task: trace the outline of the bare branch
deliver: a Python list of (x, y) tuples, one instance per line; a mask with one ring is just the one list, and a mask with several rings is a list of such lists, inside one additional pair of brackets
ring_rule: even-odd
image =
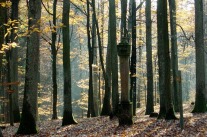
[(193, 36), (192, 34), (190, 37), (187, 37), (187, 36), (182, 26), (178, 24), (175, 25), (179, 26), (183, 33), (185, 38), (190, 41), (192, 37), (193, 41), (195, 41), (194, 37)]
[(48, 13), (48, 14), (53, 15), (53, 13), (52, 13), (47, 9), (42, 0), (41, 1), (41, 2), (44, 8)]
[(48, 41), (48, 39), (43, 36), (41, 36), (42, 39), (50, 45), (52, 45), (52, 43)]
[(143, 1), (137, 6), (136, 11), (141, 8), (145, 1), (146, 0)]
[(86, 16), (87, 16), (87, 13), (84, 11), (78, 6), (72, 2), (70, 0), (70, 3), (82, 13)]

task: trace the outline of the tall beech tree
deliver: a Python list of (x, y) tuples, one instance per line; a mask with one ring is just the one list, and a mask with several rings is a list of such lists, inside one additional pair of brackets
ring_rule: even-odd
[(146, 113), (144, 114), (148, 115), (150, 114), (154, 111), (153, 102), (154, 104), (153, 91), (153, 75), (152, 58), (152, 29), (151, 12), (151, 0), (146, 0), (145, 14), (146, 16), (146, 50), (147, 66), (147, 98)]
[[(92, 68), (93, 62), (93, 50), (94, 50), (92, 46), (91, 45), (91, 38), (90, 23), (90, 4), (89, 0), (87, 0), (87, 30), (88, 42), (88, 46), (89, 62), (89, 83), (88, 98), (88, 106), (87, 117), (92, 117), (90, 116), (94, 117), (95, 115), (94, 103), (93, 90), (93, 66)], [(93, 15), (93, 19), (94, 17), (96, 15)], [(93, 6), (95, 6), (94, 4)], [(93, 14), (95, 14), (94, 12)]]
[(172, 68), (173, 82), (173, 100), (175, 111), (177, 112), (179, 111), (178, 96), (178, 84), (179, 84), (177, 80), (178, 74), (178, 63), (177, 42), (177, 38), (176, 21), (176, 1), (174, 0), (169, 0), (170, 19), (171, 36), (171, 57), (172, 65), (171, 63)]
[(63, 29), (62, 27), (63, 45), (63, 67), (64, 85), (64, 102), (63, 115), (62, 126), (68, 125), (71, 124), (76, 124), (76, 122), (73, 117), (72, 111), (72, 107), (71, 90), (71, 77), (70, 54), (70, 49), (69, 26), (69, 22), (70, 4), (70, 0), (63, 0), (63, 7), (62, 18), (62, 22), (64, 25)]
[(57, 115), (57, 69), (56, 65), (57, 59), (57, 51), (56, 44), (57, 34), (56, 30), (57, 32), (56, 25), (56, 17), (57, 19), (56, 15), (57, 11), (56, 10), (57, 4), (57, 0), (54, 0), (53, 3), (53, 27), (54, 31), (52, 31), (52, 40), (51, 47), (52, 53), (51, 51), (52, 61), (52, 74), (53, 90), (53, 110), (52, 119), (56, 119), (58, 118)]
[(172, 119), (176, 119), (172, 102), (171, 93), (171, 84), (170, 65), (169, 45), (168, 25), (167, 10), (167, 0), (158, 0), (157, 3), (157, 23), (158, 43), (158, 56), (159, 76), (159, 81), (160, 101), (160, 110), (158, 118), (164, 118), (169, 120)]
[(206, 78), (205, 69), (206, 62), (205, 59), (205, 53), (204, 38), (204, 34), (203, 17), (204, 13), (203, 12), (203, 0), (195, 0), (195, 41), (196, 59), (196, 91), (195, 104), (194, 108), (192, 112), (195, 113), (202, 113), (206, 112), (206, 94), (207, 94), (205, 82), (205, 76)]
[[(94, 104), (95, 115), (98, 116), (100, 112), (99, 101), (100, 103), (100, 92), (98, 86), (98, 76), (99, 78), (98, 69), (98, 53), (97, 55), (98, 51), (97, 40), (96, 25), (95, 26), (96, 22), (94, 16), (94, 12), (92, 15), (92, 40), (93, 56), (93, 66), (94, 64), (93, 71), (93, 86)], [(92, 1), (92, 5), (94, 8), (96, 4), (95, 0)]]
[(112, 101), (113, 113), (116, 114), (118, 110), (119, 97), (118, 88), (118, 65), (117, 50), (117, 46), (116, 39), (117, 41), (116, 34), (116, 11), (115, 0), (109, 0), (109, 37), (109, 45), (111, 48), (110, 52), (111, 56), (110, 61), (111, 59), (111, 63), (110, 65), (111, 69), (112, 85)]
[(40, 28), (41, 8), (41, 0), (29, 0), (28, 3), (28, 26), (29, 36), (27, 37), (27, 41), (26, 62), (26, 67), (25, 80), (24, 95), (22, 113), (19, 129), (18, 128), (17, 134), (33, 134), (37, 133), (36, 121), (38, 112), (37, 111), (37, 98), (39, 71), (39, 54), (40, 38), (40, 34), (39, 32)]
[[(11, 61), (10, 65), (11, 71), (10, 70), (11, 81), (13, 82), (17, 82), (18, 80), (18, 50), (17, 48), (13, 48), (12, 50), (11, 48)], [(20, 115), (19, 104), (18, 85), (12, 85), (11, 88), (16, 91), (13, 94), (13, 112), (13, 118), (14, 122), (20, 122)], [(12, 0), (12, 5), (11, 10), (12, 10), (11, 14), (11, 18), (14, 22), (14, 20), (18, 21), (18, 13), (19, 7), (18, 9), (19, 1), (20, 0)], [(11, 34), (11, 42), (13, 42), (17, 43), (18, 41), (17, 37), (16, 28), (13, 28)], [(19, 26), (18, 25), (17, 21), (15, 24), (15, 27)]]

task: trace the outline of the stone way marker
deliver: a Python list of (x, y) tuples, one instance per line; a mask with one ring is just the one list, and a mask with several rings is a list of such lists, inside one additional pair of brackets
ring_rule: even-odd
[(122, 42), (117, 45), (117, 49), (120, 62), (120, 67), (121, 85), (121, 103), (119, 105), (119, 125), (132, 125), (133, 123), (132, 106), (132, 102), (129, 101), (129, 59), (131, 47), (128, 43), (126, 38), (122, 38)]

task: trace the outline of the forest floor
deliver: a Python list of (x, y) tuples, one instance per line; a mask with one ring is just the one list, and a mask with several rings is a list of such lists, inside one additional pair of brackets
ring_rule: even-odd
[[(29, 135), (32, 137), (89, 137), (87, 136), (93, 137), (95, 136), (100, 137), (104, 136), (105, 137), (125, 137), (125, 136), (129, 137), (133, 136), (140, 137), (164, 137), (168, 136), (176, 137), (174, 136), (185, 137), (203, 137), (207, 136), (207, 113), (201, 114), (194, 114), (190, 113), (192, 106), (184, 105), (184, 130), (181, 130), (179, 123), (179, 120), (173, 120), (169, 121), (163, 120), (159, 120), (156, 118), (151, 118), (148, 116), (144, 115), (145, 110), (142, 108), (137, 110), (137, 114), (134, 118), (134, 124), (131, 126), (119, 126), (118, 119), (109, 120), (109, 117), (100, 116), (100, 117), (91, 118), (77, 119), (78, 124), (61, 127), (61, 120), (43, 121), (38, 123), (38, 129), (39, 133), (35, 135)], [(2, 131), (4, 136), (7, 137), (15, 136), (15, 134), (18, 128), (19, 124), (18, 123), (13, 126), (9, 126)], [(180, 114), (176, 114), (178, 118)], [(29, 137), (28, 135), (23, 137)]]

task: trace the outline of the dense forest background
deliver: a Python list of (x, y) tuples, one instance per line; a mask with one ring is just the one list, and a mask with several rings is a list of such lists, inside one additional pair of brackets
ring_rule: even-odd
[[(0, 0), (0, 43), (1, 47), (0, 64), (0, 93), (1, 97), (0, 102), (0, 122), (13, 124), (13, 122), (20, 122), (20, 113), (23, 117), (31, 113), (33, 119), (42, 121), (53, 119), (66, 119), (67, 112), (71, 113), (70, 119), (74, 119), (104, 115), (118, 115), (118, 110), (117, 106), (121, 99), (121, 85), (119, 59), (117, 52), (117, 46), (125, 40), (131, 47), (131, 51), (129, 59), (129, 86), (129, 101), (133, 102), (133, 115), (136, 115), (136, 109), (146, 107), (146, 114), (150, 114), (154, 111), (153, 106), (166, 107), (164, 118), (171, 119), (173, 114), (169, 117), (165, 117), (172, 108), (172, 113), (179, 112), (179, 92), (182, 92), (182, 102), (195, 105), (194, 112), (202, 112), (203, 110), (200, 106), (206, 105), (202, 101), (198, 102), (206, 98), (206, 78), (205, 73), (206, 69), (205, 64), (206, 49), (205, 45), (206, 29), (206, 2), (201, 0), (194, 1), (190, 0), (184, 0), (180, 1), (174, 0), (96, 0), (65, 0), (61, 1), (53, 0), (31, 0), (27, 1), (21, 0)], [(162, 111), (160, 108), (159, 117), (163, 118)], [(19, 128), (19, 134), (23, 129)]]
[[(82, 112), (83, 110), (86, 117), (88, 97), (88, 81), (89, 83), (88, 75), (89, 71), (88, 66), (87, 34), (86, 31), (86, 16), (74, 6), (84, 6), (87, 4), (78, 5), (82, 2), (75, 1), (76, 5), (71, 4), (71, 19), (70, 21), (72, 25), (71, 30), (71, 57), (72, 85), (72, 93), (74, 116), (82, 116)], [(177, 13), (178, 46), (179, 68), (182, 72), (183, 84), (183, 100), (191, 102), (195, 100), (195, 47), (193, 38), (195, 34), (194, 31), (194, 11), (194, 3), (187, 1), (181, 1), (183, 2), (178, 2)], [(52, 17), (43, 9), (44, 17), (42, 17), (44, 21), (42, 28), (45, 32), (42, 37), (46, 37), (47, 42), (42, 38), (41, 42), (40, 57), (40, 79), (39, 92), (42, 96), (39, 99), (40, 119), (41, 116), (46, 117), (45, 113), (48, 114), (47, 118), (51, 119), (52, 111), (52, 83), (51, 74), (52, 76), (51, 67), (51, 49), (48, 43), (50, 35), (50, 28), (49, 23), (52, 19), (48, 20)], [(137, 91), (141, 92), (140, 101), (141, 99), (141, 106), (146, 106), (146, 84), (147, 80), (146, 75), (146, 56), (145, 23), (144, 4), (141, 9), (140, 14), (137, 18), (139, 25), (138, 23), (136, 29), (142, 33), (136, 37), (139, 45), (136, 47), (137, 53), (137, 74)], [(152, 49), (153, 55), (152, 55), (154, 74), (154, 84), (155, 82), (154, 90), (157, 94), (157, 98), (159, 98), (159, 93), (157, 89), (158, 79), (157, 47), (156, 32), (156, 2), (152, 2), (152, 12), (153, 34)], [(99, 10), (99, 20), (102, 32), (101, 34), (103, 45), (103, 55), (106, 56), (108, 39), (108, 19), (108, 2), (97, 1), (97, 8), (105, 8), (102, 14)], [(57, 63), (58, 103), (58, 116), (62, 116), (63, 89), (62, 52), (61, 42), (60, 40), (57, 58)], [(98, 78), (97, 82), (98, 92), (101, 92), (101, 97), (100, 101), (103, 100), (104, 86), (99, 60), (97, 64), (93, 64), (93, 68), (97, 70)], [(120, 6), (117, 0), (117, 36), (119, 36), (120, 16)], [(24, 73), (22, 73), (21, 77), (23, 81), (20, 88), (23, 92)], [(58, 5), (59, 11), (61, 11), (62, 6), (60, 1)], [(26, 8), (23, 4), (20, 11), (26, 11)], [(24, 72), (24, 66), (20, 66), (21, 72)], [(25, 61), (25, 56), (21, 57), (21, 62)], [(21, 41), (23, 45), (26, 40), (23, 39)], [(52, 3), (47, 3), (50, 4), (50, 8), (52, 11)], [(61, 29), (61, 20), (58, 24)], [(159, 100), (158, 103), (154, 102), (158, 106)], [(61, 12), (59, 17), (61, 19)], [(26, 20), (24, 24), (27, 24)], [(25, 55), (20, 53), (19, 55)], [(41, 115), (42, 111), (43, 115)]]

